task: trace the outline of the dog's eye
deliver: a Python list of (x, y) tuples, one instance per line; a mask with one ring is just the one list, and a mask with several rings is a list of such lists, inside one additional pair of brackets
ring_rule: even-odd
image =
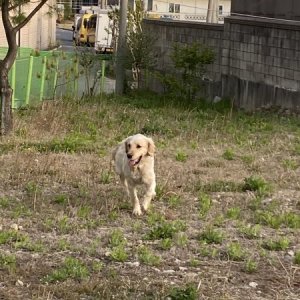
[(130, 149), (131, 145), (129, 144), (127, 144), (128, 149)]
[(135, 147), (140, 148), (141, 148), (141, 145), (138, 145)]

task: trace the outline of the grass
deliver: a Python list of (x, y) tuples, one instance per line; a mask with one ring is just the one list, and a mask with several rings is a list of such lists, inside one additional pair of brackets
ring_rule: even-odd
[(89, 271), (85, 264), (83, 263), (79, 260), (75, 258), (71, 257), (67, 257), (63, 263), (61, 267), (58, 268), (49, 274), (50, 275), (45, 276), (44, 281), (48, 283), (53, 283), (65, 281), (68, 279), (82, 280), (88, 278), (89, 274)]
[(223, 233), (218, 230), (216, 230), (212, 228), (208, 228), (200, 234), (199, 239), (199, 240), (208, 244), (213, 244), (211, 243), (217, 244), (221, 244), (224, 238), (224, 237)]
[(229, 258), (230, 259), (234, 261), (240, 261), (244, 260), (246, 256), (246, 252), (243, 248), (240, 243), (236, 242), (233, 242), (229, 244), (227, 248), (227, 254)]
[[(269, 113), (248, 114), (210, 105), (173, 102), (169, 99), (149, 94), (134, 94), (127, 97), (110, 97), (44, 102), (42, 106), (14, 111), (14, 134), (0, 139), (0, 158), (1, 162), (0, 199), (1, 216), (0, 233), (0, 279), (5, 285), (1, 292), (2, 299), (169, 299), (226, 299), (249, 299), (249, 282), (258, 282), (262, 287), (259, 297), (266, 299), (297, 299), (294, 273), (288, 270), (299, 265), (298, 233), (299, 227), (299, 191), (298, 178), (300, 121), (296, 118)], [(144, 132), (154, 139), (157, 149), (155, 160), (157, 194), (148, 212), (138, 217), (131, 215), (132, 205), (128, 200), (119, 179), (110, 167), (111, 150), (124, 138), (138, 132)], [(140, 187), (137, 193), (142, 204), (144, 191)], [(23, 287), (14, 285), (18, 279), (24, 283)]]
[(140, 246), (138, 249), (138, 257), (140, 261), (144, 264), (152, 266), (157, 266), (160, 264), (161, 260), (161, 258), (153, 253), (147, 246)]
[(185, 287), (176, 287), (171, 290), (168, 296), (168, 299), (175, 300), (182, 300), (186, 299), (190, 300), (194, 300), (198, 299), (198, 295), (197, 288), (194, 286), (190, 284)]
[(290, 241), (288, 238), (284, 237), (282, 238), (275, 239), (271, 239), (264, 241), (261, 246), (267, 250), (274, 251), (282, 251), (288, 249), (290, 245)]

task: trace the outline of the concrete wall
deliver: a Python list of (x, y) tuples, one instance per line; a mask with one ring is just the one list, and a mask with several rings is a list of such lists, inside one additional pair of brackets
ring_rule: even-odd
[(279, 19), (300, 20), (300, 1), (298, 0), (250, 0), (252, 1), (246, 0), (232, 0), (232, 5), (231, 12), (234, 14), (238, 14), (260, 16)]
[[(190, 21), (184, 22), (178, 21), (154, 20), (144, 20), (145, 28), (151, 33), (155, 32), (155, 37), (156, 39), (154, 47), (154, 51), (157, 55), (158, 59), (157, 64), (157, 70), (164, 72), (165, 71), (173, 73), (174, 69), (172, 61), (170, 57), (174, 44), (177, 43), (188, 44), (194, 42), (198, 42), (213, 49), (216, 55), (215, 61), (213, 65), (208, 66), (207, 79), (211, 82), (204, 94), (206, 96), (210, 98), (221, 93), (217, 92), (213, 94), (211, 93), (214, 88), (218, 91), (220, 91), (221, 85), (220, 86), (221, 78), (221, 67), (223, 31), (223, 25), (191, 22)], [(159, 82), (154, 77), (150, 82), (150, 88), (162, 93), (162, 87)]]
[[(157, 70), (170, 70), (171, 66), (170, 54), (174, 42), (189, 43), (197, 41), (211, 47), (216, 52), (216, 59), (213, 65), (208, 69), (208, 76), (211, 83), (207, 85), (206, 96), (212, 100), (215, 96), (230, 96), (238, 107), (250, 110), (265, 106), (278, 106), (300, 110), (300, 22), (288, 21), (275, 21), (252, 18), (229, 17), (225, 19), (225, 25), (216, 25), (200, 23), (150, 20), (145, 20), (145, 27), (151, 32), (155, 32), (158, 39), (155, 44), (155, 48), (158, 53)], [(153, 79), (150, 86), (157, 91), (161, 91), (159, 84)]]
[[(53, 6), (56, 0), (49, 0), (35, 16), (30, 20), (28, 24), (24, 26), (21, 30), (21, 47), (26, 47), (36, 49), (44, 50), (56, 44), (56, 16), (54, 12), (52, 15), (48, 15), (49, 8), (47, 5)], [(1, 16), (0, 17), (0, 47), (7, 47), (7, 43), (4, 29)], [(29, 3), (23, 7), (22, 11), (27, 15), (32, 11), (36, 4)]]

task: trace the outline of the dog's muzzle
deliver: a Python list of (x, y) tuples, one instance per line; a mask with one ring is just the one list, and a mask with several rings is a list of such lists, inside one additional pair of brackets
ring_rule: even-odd
[[(129, 161), (128, 162), (131, 167), (138, 165), (141, 160), (142, 156), (138, 157), (140, 158), (133, 160), (135, 159), (129, 159)], [(130, 158), (129, 156), (128, 158)]]

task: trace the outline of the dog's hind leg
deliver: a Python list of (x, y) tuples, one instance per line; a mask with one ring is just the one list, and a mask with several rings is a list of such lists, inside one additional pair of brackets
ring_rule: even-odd
[(146, 186), (146, 193), (145, 193), (142, 205), (143, 210), (146, 211), (147, 211), (150, 205), (151, 201), (156, 195), (155, 188), (156, 190), (156, 184), (155, 180), (148, 184)]
[(126, 180), (124, 176), (120, 175), (120, 179), (125, 188), (127, 196), (130, 197), (128, 186), (127, 180)]
[(133, 206), (133, 214), (136, 215), (141, 215), (142, 213), (138, 197), (137, 196), (137, 191), (135, 187), (129, 186), (128, 189), (129, 187), (129, 192), (130, 196)]

